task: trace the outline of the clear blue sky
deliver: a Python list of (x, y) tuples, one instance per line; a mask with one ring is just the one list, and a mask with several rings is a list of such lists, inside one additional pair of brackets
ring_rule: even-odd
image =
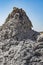
[(26, 12), (28, 16), (32, 22), (33, 26), (33, 30), (34, 29), (37, 31), (43, 31), (43, 0), (0, 0), (0, 25), (2, 25), (5, 21), (6, 18), (11, 11), (12, 11), (13, 7), (16, 7), (23, 8)]

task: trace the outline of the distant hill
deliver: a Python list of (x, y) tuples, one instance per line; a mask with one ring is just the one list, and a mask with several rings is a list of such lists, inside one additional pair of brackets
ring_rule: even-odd
[(39, 33), (42, 34), (43, 34), (43, 30), (42, 32)]

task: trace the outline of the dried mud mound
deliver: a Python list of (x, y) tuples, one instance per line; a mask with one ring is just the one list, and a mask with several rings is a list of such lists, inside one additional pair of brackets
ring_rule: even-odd
[(39, 33), (33, 30), (32, 29), (33, 26), (30, 20), (26, 14), (24, 10), (14, 7), (13, 10), (8, 16), (6, 20), (1, 29), (2, 30), (0, 34), (3, 36), (0, 36), (4, 39), (14, 38), (14, 39), (18, 41), (19, 40), (27, 39), (36, 40), (37, 36)]
[(42, 37), (39, 35), (41, 34), (36, 31), (32, 30), (32, 24), (30, 20), (26, 14), (24, 10), (14, 7), (13, 10), (8, 16), (5, 22), (0, 28), (0, 65), (43, 65), (43, 35)]

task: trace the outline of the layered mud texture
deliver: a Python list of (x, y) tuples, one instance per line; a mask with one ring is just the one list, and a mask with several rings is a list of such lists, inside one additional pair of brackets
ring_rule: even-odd
[(14, 7), (12, 12), (10, 13), (6, 19), (5, 23), (1, 26), (0, 27), (0, 65), (43, 65), (43, 35), (40, 35), (40, 33), (36, 31), (32, 30), (33, 25), (32, 24), (32, 23), (29, 18), (25, 12), (22, 8), (20, 9), (16, 7)]

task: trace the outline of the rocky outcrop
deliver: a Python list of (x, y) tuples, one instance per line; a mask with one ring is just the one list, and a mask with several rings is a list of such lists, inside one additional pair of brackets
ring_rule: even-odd
[(16, 41), (13, 39), (7, 39), (1, 42), (0, 43), (0, 65), (43, 65), (43, 42), (38, 42), (40, 43), (36, 42), (38, 43), (32, 41), (32, 40), (27, 39), (29, 40), (20, 41)]
[(39, 33), (36, 31), (32, 30), (32, 24), (30, 20), (26, 14), (24, 10), (14, 7), (13, 10), (8, 16), (5, 22), (0, 28), (0, 65), (43, 65), (43, 41), (42, 40), (40, 41), (39, 42), (40, 38), (39, 40), (40, 33)]

